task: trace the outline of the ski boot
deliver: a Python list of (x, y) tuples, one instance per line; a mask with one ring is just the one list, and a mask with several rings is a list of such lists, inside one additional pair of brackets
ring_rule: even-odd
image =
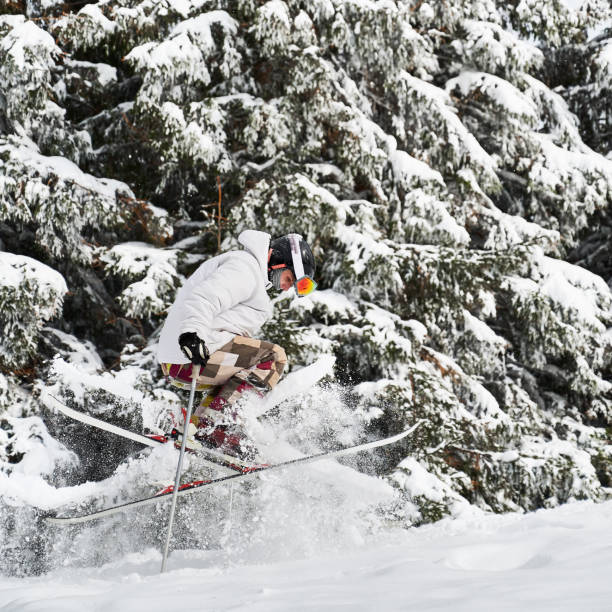
[[(185, 445), (185, 448), (190, 451), (196, 451), (202, 448), (202, 443), (197, 439), (196, 435), (198, 431), (197, 420), (195, 424), (193, 419), (198, 417), (192, 417), (192, 419), (188, 425), (187, 430), (187, 437)], [(174, 439), (175, 448), (181, 448), (184, 431), (183, 430), (183, 424), (177, 424), (172, 430), (168, 437)]]
[(200, 416), (194, 436), (196, 442), (208, 448), (219, 452), (229, 457), (234, 459), (241, 464), (251, 464), (256, 460), (257, 451), (255, 447), (236, 423), (216, 423), (212, 420), (206, 417), (202, 418)]

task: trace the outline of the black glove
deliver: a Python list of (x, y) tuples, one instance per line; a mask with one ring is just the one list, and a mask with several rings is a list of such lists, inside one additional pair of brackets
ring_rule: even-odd
[(185, 355), (193, 364), (205, 367), (210, 356), (209, 352), (203, 340), (201, 340), (195, 332), (185, 332), (179, 336), (178, 342), (181, 349)]

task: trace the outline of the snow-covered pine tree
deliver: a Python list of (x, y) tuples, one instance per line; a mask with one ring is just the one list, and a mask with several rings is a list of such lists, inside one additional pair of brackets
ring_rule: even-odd
[[(570, 109), (576, 116), (579, 122), (581, 135), (586, 144), (609, 159), (612, 148), (612, 110), (611, 106), (612, 64), (612, 45), (610, 23), (607, 29), (603, 27), (594, 31), (587, 40), (564, 44), (547, 55), (548, 84), (565, 99)], [(610, 285), (612, 281), (612, 260), (610, 256), (612, 245), (612, 222), (608, 207), (594, 217), (589, 228), (582, 233), (579, 243), (568, 256), (569, 261), (577, 263), (603, 277)]]
[[(133, 265), (128, 274), (125, 253), (117, 243), (119, 239), (147, 239), (160, 244), (171, 234), (165, 212), (135, 198), (132, 189), (124, 182), (87, 173), (87, 160), (92, 153), (90, 134), (76, 123), (66, 100), (92, 108), (96, 102), (92, 97), (115, 79), (115, 68), (71, 60), (47, 31), (48, 21), (28, 14), (0, 15), (0, 75), (3, 85), (0, 94), (0, 322), (1, 337), (0, 374), (4, 466), (22, 462), (26, 449), (38, 452), (28, 440), (49, 440), (48, 433), (41, 438), (38, 431), (46, 429), (39, 416), (40, 406), (33, 401), (32, 387), (48, 370), (51, 358), (57, 352), (74, 357), (86, 351), (85, 340), (95, 340), (99, 354), (112, 364), (130, 337), (141, 337), (142, 321), (167, 306), (177, 283), (175, 257), (156, 251), (157, 260), (168, 261), (163, 269), (149, 273), (151, 256), (146, 245), (140, 258), (135, 244), (128, 255)], [(158, 279), (123, 313), (109, 292), (118, 287), (129, 297), (132, 282), (142, 287), (149, 283), (151, 275)], [(45, 475), (55, 473), (53, 464), (44, 468)], [(29, 417), (21, 425), (14, 419)], [(78, 334), (80, 342), (68, 335)], [(103, 366), (97, 356), (96, 367)]]
[[(135, 198), (131, 188), (121, 181), (92, 175), (83, 171), (92, 152), (90, 134), (71, 118), (77, 104), (90, 107), (100, 102), (93, 97), (116, 81), (116, 70), (112, 67), (71, 60), (56, 44), (52, 36), (38, 25), (50, 22), (28, 19), (23, 15), (2, 16), (0, 32), (3, 36), (0, 48), (2, 79), (6, 85), (2, 99), (2, 131), (0, 135), (0, 160), (2, 171), (0, 197), (0, 238), (3, 249), (34, 257), (53, 266), (69, 279), (71, 295), (67, 301), (68, 316), (61, 324), (65, 331), (79, 330), (85, 337), (108, 333), (108, 319), (116, 319), (118, 311), (103, 285), (92, 271), (92, 266), (105, 262), (105, 248), (115, 246), (119, 237), (147, 238), (158, 243), (171, 235), (165, 212)], [(100, 324), (79, 325), (77, 312), (82, 309), (95, 312)], [(126, 336), (120, 333), (116, 340), (120, 348)], [(163, 283), (159, 287), (160, 296), (168, 291)], [(117, 263), (118, 255), (114, 252), (108, 257)], [(160, 299), (156, 288), (152, 291), (156, 301)], [(160, 310), (167, 305), (168, 299), (161, 301)], [(115, 266), (114, 271), (125, 268), (125, 264)], [(27, 341), (36, 344), (35, 335)]]
[[(163, 391), (154, 362), (155, 330), (182, 276), (217, 249), (215, 207), (219, 175), (227, 221), (222, 248), (232, 248), (239, 230), (255, 227), (276, 235), (297, 229), (314, 245), (321, 290), (298, 303), (281, 296), (265, 335), (287, 347), (294, 369), (325, 353), (336, 356), (335, 385), (343, 387), (366, 434), (392, 432), (424, 418), (419, 435), (380, 458), (376, 468), (402, 492), (406, 522), (433, 521), (469, 502), (494, 511), (538, 508), (583, 498), (600, 500), (609, 495), (612, 473), (609, 429), (612, 425), (611, 292), (604, 279), (564, 259), (593, 232), (592, 223), (609, 216), (612, 164), (600, 127), (609, 124), (601, 95), (610, 77), (605, 44), (584, 42), (590, 29), (610, 17), (604, 2), (588, 2), (578, 12), (557, 0), (505, 4), (491, 0), (460, 2), (188, 0), (178, 3), (131, 0), (103, 0), (60, 14), (59, 5), (31, 3), (0, 21), (2, 79), (13, 86), (1, 99), (1, 249), (36, 259), (62, 273), (71, 292), (87, 277), (81, 303), (115, 315), (104, 337), (85, 328), (70, 295), (62, 318), (47, 334), (59, 355), (36, 382), (92, 406), (99, 386), (145, 405), (145, 421), (176, 395)], [(599, 51), (563, 90), (555, 58), (581, 45)], [(122, 343), (121, 369), (98, 375), (99, 357), (115, 356)], [(76, 354), (89, 356), (79, 367)]]

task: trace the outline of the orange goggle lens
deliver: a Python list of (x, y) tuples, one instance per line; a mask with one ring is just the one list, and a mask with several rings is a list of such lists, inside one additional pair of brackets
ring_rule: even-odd
[(301, 297), (308, 295), (316, 289), (317, 284), (314, 280), (307, 276), (299, 278), (295, 283), (295, 287), (297, 295)]

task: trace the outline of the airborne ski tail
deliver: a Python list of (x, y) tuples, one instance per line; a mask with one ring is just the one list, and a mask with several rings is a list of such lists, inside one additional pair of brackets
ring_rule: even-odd
[[(41, 398), (45, 405), (77, 421), (97, 428), (150, 447), (156, 447), (170, 442), (176, 445), (177, 440), (168, 435), (147, 435), (129, 430), (115, 425), (80, 411), (71, 408), (50, 393), (43, 393)], [(203, 462), (207, 463), (210, 467), (225, 470), (229, 473), (241, 471), (251, 466), (241, 464), (237, 459), (212, 449), (202, 448), (192, 452)]]

